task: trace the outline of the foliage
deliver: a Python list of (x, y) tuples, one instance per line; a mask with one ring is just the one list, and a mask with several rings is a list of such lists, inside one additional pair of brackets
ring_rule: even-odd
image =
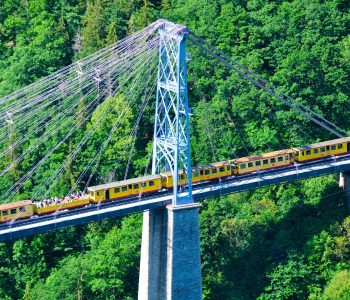
[(264, 289), (267, 291), (258, 299), (303, 299), (307, 293), (307, 287), (312, 284), (312, 269), (308, 265), (303, 262), (303, 257), (297, 254), (292, 254), (288, 256), (287, 260), (283, 265), (282, 263), (277, 266), (272, 273), (267, 275), (267, 276), (270, 281), (270, 285)]
[(325, 288), (324, 292), (323, 297), (322, 299), (333, 300), (333, 299), (342, 300), (349, 299), (350, 295), (350, 274), (348, 270), (344, 270), (336, 273), (331, 279), (329, 283)]
[(138, 268), (139, 256), (134, 254), (139, 252), (141, 231), (140, 216), (134, 216), (123, 221), (121, 229), (116, 226), (109, 228), (109, 232), (102, 237), (98, 237), (94, 236), (90, 242), (90, 249), (84, 253), (68, 256), (61, 260), (57, 268), (52, 270), (50, 275), (43, 281), (39, 281), (35, 286), (31, 292), (31, 296), (35, 299), (120, 299), (131, 298), (135, 296), (135, 291), (131, 288), (137, 284), (138, 276)]
[[(126, 36), (161, 18), (187, 25), (191, 30), (285, 92), (345, 129), (350, 129), (349, 103), (350, 45), (349, 31), (350, 25), (349, 0), (238, 1), (234, 0), (70, 0), (0, 0), (0, 96), (5, 95)], [(205, 299), (349, 299), (350, 220), (343, 195), (333, 175), (204, 201), (200, 215), (203, 294)], [(137, 291), (141, 228), (141, 216), (132, 216), (121, 220), (113, 220), (41, 235), (6, 244), (0, 244), (0, 299), (135, 299)], [(305, 120), (298, 114), (248, 83), (236, 73), (232, 72), (191, 44), (187, 43), (191, 59), (188, 65), (190, 104), (194, 109), (191, 125), (192, 157), (195, 165), (300, 145), (319, 139), (324, 140), (332, 137)], [(136, 146), (127, 176), (140, 176), (147, 168), (152, 147), (153, 107), (145, 109), (146, 120), (133, 140), (129, 137), (138, 112), (128, 101), (127, 93), (104, 99), (95, 107), (92, 115), (69, 141), (57, 149), (46, 164), (40, 167), (16, 196), (22, 199), (31, 197), (55, 171), (90, 128), (97, 127), (97, 135), (85, 145), (80, 156), (71, 162), (52, 190), (52, 195), (62, 195), (68, 192), (89, 160), (94, 157), (120, 117), (121, 123), (94, 174), (90, 171), (82, 180), (84, 186), (92, 175), (92, 184), (124, 178), (131, 144)], [(54, 147), (72, 124), (80, 121), (79, 116), (34, 152), (10, 173), (0, 178), (0, 193), (6, 191), (46, 153)], [(37, 143), (38, 137), (34, 136), (23, 148), (0, 162), (1, 169), (29, 146)], [(21, 137), (21, 131), (9, 137), (8, 145), (0, 145), (0, 150)], [(51, 127), (42, 129), (50, 133)]]

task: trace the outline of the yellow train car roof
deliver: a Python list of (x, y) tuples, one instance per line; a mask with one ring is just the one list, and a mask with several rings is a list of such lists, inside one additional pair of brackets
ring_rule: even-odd
[[(194, 172), (211, 168), (219, 167), (224, 166), (231, 165), (231, 162), (229, 161), (220, 161), (222, 162), (218, 162), (210, 163), (198, 166), (193, 166), (192, 168), (192, 172)], [(172, 174), (172, 172), (170, 171), (166, 172), (162, 172), (161, 175), (162, 176), (171, 176)], [(182, 170), (180, 170), (179, 173), (180, 175), (186, 173)]]
[(309, 149), (323, 147), (336, 144), (345, 143), (350, 142), (350, 137), (346, 137), (344, 138), (340, 138), (327, 141), (311, 144), (299, 147), (295, 147), (292, 149), (301, 150), (307, 150)]
[(252, 161), (260, 160), (264, 159), (271, 158), (283, 155), (289, 154), (294, 152), (293, 150), (289, 149), (283, 149), (285, 150), (280, 150), (262, 154), (255, 155), (239, 158), (238, 158), (234, 161), (237, 163), (244, 163)]
[(98, 185), (96, 186), (88, 187), (88, 190), (93, 191), (105, 190), (108, 189), (120, 186), (124, 186), (128, 185), (133, 184), (144, 182), (152, 180), (156, 180), (161, 178), (160, 175), (154, 174), (156, 175), (149, 175), (141, 177), (135, 178), (130, 179), (121, 181), (113, 182), (105, 184)]
[(30, 205), (32, 204), (32, 200), (21, 200), (23, 201), (14, 202), (5, 204), (1, 204), (0, 207), (0, 211), (16, 208), (25, 206)]

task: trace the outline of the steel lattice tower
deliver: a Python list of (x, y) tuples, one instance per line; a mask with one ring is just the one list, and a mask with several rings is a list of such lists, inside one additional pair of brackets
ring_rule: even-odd
[[(163, 25), (159, 28), (160, 41), (158, 71), (157, 96), (156, 103), (153, 153), (152, 174), (158, 174), (165, 171), (171, 171), (173, 176), (173, 192), (174, 196), (173, 201), (173, 205), (192, 203), (192, 178), (190, 148), (189, 111), (187, 82), (186, 49), (186, 39), (189, 31), (186, 27), (165, 21)], [(178, 187), (179, 179), (177, 175), (181, 169), (186, 173), (188, 184), (186, 189), (182, 188), (181, 181)]]

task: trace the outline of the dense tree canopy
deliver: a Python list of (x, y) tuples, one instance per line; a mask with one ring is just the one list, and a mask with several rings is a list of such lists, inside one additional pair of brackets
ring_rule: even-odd
[[(0, 0), (0, 97), (5, 95), (121, 39), (161, 17), (183, 24), (272, 84), (346, 130), (350, 129), (350, 34), (350, 2), (346, 0), (246, 0), (69, 0)], [(346, 203), (334, 175), (203, 201), (200, 215), (203, 286), (204, 299), (349, 299), (350, 277), (350, 219)], [(141, 230), (141, 215), (136, 216), (68, 229), (0, 245), (0, 299), (136, 299)], [(190, 104), (195, 113), (191, 120), (192, 155), (194, 164), (223, 160), (333, 138), (330, 134), (311, 124), (303, 118), (219, 63), (188, 42), (189, 63), (188, 68)], [(86, 131), (93, 126), (98, 126), (96, 137), (87, 143), (79, 157), (68, 166), (64, 175), (51, 190), (53, 196), (66, 194), (82, 171), (82, 166), (92, 157), (111, 130), (111, 124), (124, 112), (121, 126), (108, 145), (104, 159), (97, 168), (93, 183), (124, 178), (131, 144), (135, 147), (127, 176), (142, 175), (150, 155), (153, 124), (153, 105), (145, 110), (146, 117), (134, 140), (129, 137), (138, 112), (130, 106), (126, 95), (120, 94), (105, 98), (76, 134), (54, 152), (49, 161), (28, 180), (17, 195), (18, 199), (30, 198), (74, 148)], [(5, 191), (61, 139), (59, 132), (0, 179), (0, 195)], [(38, 142), (34, 135), (32, 140), (0, 162), (0, 170), (27, 147)], [(0, 145), (0, 151), (20, 137), (21, 132), (9, 136), (7, 145)], [(79, 117), (71, 122), (79, 122)]]

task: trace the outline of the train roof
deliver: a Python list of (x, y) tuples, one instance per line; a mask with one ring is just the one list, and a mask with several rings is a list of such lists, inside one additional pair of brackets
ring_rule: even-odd
[(345, 138), (340, 138), (327, 141), (311, 144), (299, 147), (295, 147), (292, 149), (302, 150), (306, 150), (314, 148), (322, 147), (337, 144), (350, 142), (350, 137), (343, 137)]
[(88, 187), (88, 190), (95, 191), (104, 190), (120, 186), (126, 186), (124, 185), (134, 184), (147, 181), (159, 179), (161, 178), (160, 175), (156, 174), (154, 175), (149, 175), (141, 177), (129, 179), (127, 180), (113, 182), (105, 184), (98, 185), (96, 186)]
[(21, 201), (14, 202), (10, 203), (2, 204), (0, 206), (0, 211), (16, 208), (25, 206), (30, 205), (32, 204), (32, 200), (23, 200)]
[[(194, 172), (210, 168), (212, 168), (224, 166), (231, 165), (231, 162), (229, 161), (220, 161), (222, 162), (217, 162), (205, 164), (204, 165), (196, 166), (192, 167), (192, 172)], [(170, 171), (166, 172), (162, 172), (161, 175), (164, 176), (171, 176), (172, 174), (172, 172)], [(180, 169), (179, 174), (184, 174), (184, 171)]]
[(259, 160), (275, 157), (288, 154), (293, 153), (293, 150), (289, 149), (283, 149), (285, 150), (280, 150), (267, 153), (249, 156), (245, 157), (238, 158), (234, 161), (237, 163), (242, 163)]

